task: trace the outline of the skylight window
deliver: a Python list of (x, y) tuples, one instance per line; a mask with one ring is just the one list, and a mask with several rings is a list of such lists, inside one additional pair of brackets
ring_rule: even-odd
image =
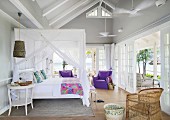
[(95, 8), (86, 13), (86, 18), (112, 18), (112, 13), (106, 9), (101, 6), (99, 6)]

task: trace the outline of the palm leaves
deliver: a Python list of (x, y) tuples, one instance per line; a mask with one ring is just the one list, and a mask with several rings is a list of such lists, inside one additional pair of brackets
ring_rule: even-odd
[(137, 64), (138, 62), (139, 74), (140, 72), (140, 65), (139, 64), (141, 60), (143, 64), (143, 73), (145, 76), (146, 72), (146, 65), (148, 60), (150, 60), (152, 51), (150, 50), (152, 49), (143, 49), (145, 50), (140, 50), (138, 54), (137, 55)]

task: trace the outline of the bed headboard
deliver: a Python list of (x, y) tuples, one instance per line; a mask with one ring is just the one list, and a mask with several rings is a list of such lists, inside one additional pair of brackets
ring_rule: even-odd
[(29, 69), (19, 70), (19, 73), (28, 72), (34, 72), (34, 68)]

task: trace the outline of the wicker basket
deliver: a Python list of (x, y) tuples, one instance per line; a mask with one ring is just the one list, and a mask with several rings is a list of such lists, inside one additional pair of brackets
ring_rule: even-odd
[(104, 105), (104, 107), (106, 118), (108, 120), (122, 120), (124, 115), (124, 110), (126, 109), (122, 106), (117, 104), (111, 103)]
[(28, 81), (24, 82), (19, 83), (19, 82), (17, 83), (21, 86), (27, 86), (33, 83), (31, 82), (33, 81)]

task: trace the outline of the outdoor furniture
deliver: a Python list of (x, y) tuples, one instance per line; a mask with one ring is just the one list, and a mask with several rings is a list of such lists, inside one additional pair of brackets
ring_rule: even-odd
[(153, 79), (154, 81), (154, 88), (156, 84), (159, 88), (160, 86), (160, 80), (158, 79)]
[(144, 89), (135, 94), (128, 94), (126, 100), (126, 119), (129, 120), (161, 120), (161, 110), (160, 101), (160, 97), (163, 91), (163, 89), (161, 88), (150, 88), (148, 89)]
[(106, 89), (108, 89), (108, 83), (113, 82), (110, 80), (112, 73), (112, 71), (99, 71), (97, 77), (93, 77), (93, 81), (94, 85), (95, 88)]
[(64, 71), (59, 71), (59, 75), (62, 77), (74, 77), (72, 71), (73, 70), (62, 70)]
[(137, 86), (138, 87), (154, 87), (154, 82), (152, 78), (147, 78), (142, 75), (143, 74), (137, 73), (136, 72)]
[(122, 106), (118, 104), (110, 103), (109, 104), (105, 104), (104, 106), (105, 114), (107, 120), (122, 120), (123, 118), (125, 108)]

